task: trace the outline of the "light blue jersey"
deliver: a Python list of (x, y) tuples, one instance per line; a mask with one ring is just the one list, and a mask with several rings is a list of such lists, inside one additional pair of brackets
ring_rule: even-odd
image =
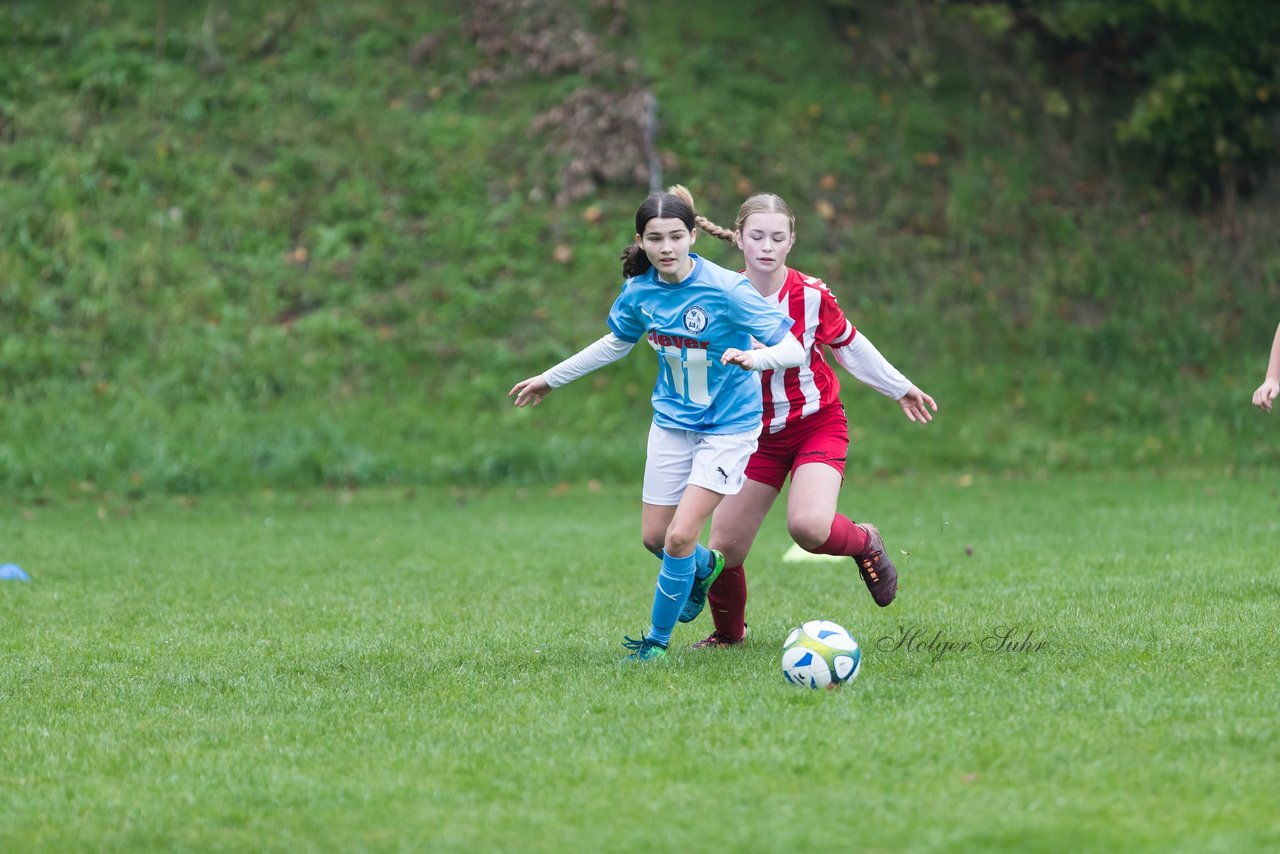
[(625, 281), (608, 317), (608, 326), (619, 339), (636, 344), (643, 336), (658, 355), (659, 373), (652, 397), (655, 423), (662, 427), (713, 434), (731, 434), (751, 431), (761, 425), (762, 401), (759, 377), (735, 365), (721, 365), (720, 358), (727, 349), (751, 350), (752, 338), (769, 347), (780, 342), (791, 328), (793, 320), (778, 307), (761, 298), (744, 275), (726, 269), (690, 253), (694, 268), (685, 280), (674, 284), (661, 281), (655, 268)]

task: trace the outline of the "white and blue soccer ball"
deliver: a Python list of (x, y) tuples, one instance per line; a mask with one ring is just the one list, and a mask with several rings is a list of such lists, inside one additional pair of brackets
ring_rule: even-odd
[(788, 681), (796, 685), (812, 688), (833, 688), (853, 681), (859, 673), (862, 661), (861, 651), (857, 642), (845, 628), (834, 622), (826, 620), (810, 620), (790, 632), (783, 645), (782, 670)]

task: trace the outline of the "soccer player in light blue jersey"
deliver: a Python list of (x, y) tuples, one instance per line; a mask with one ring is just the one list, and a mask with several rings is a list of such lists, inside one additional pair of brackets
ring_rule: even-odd
[(516, 406), (536, 405), (554, 389), (625, 356), (642, 338), (657, 355), (659, 372), (652, 396), (654, 415), (649, 435), (643, 491), (642, 536), (645, 547), (663, 560), (654, 591), (650, 628), (640, 640), (625, 639), (631, 661), (650, 661), (664, 657), (680, 612), (700, 609), (712, 584), (724, 565), (723, 557), (698, 544), (702, 529), (722, 499), (742, 488), (746, 463), (755, 449), (761, 425), (762, 395), (756, 372), (800, 365), (805, 349), (791, 333), (792, 318), (759, 295), (744, 275), (727, 270), (690, 252), (698, 234), (693, 198), (685, 188), (676, 185), (670, 192), (651, 194), (637, 211), (635, 238), (622, 255), (625, 280), (608, 316), (609, 334), (544, 373), (518, 382), (509, 393)]

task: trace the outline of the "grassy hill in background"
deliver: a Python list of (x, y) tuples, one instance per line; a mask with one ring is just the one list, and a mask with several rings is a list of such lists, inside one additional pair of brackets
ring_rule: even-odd
[[(907, 424), (894, 404), (847, 380), (857, 459), (866, 470), (989, 469), (1023, 474), (1092, 467), (1256, 466), (1279, 462), (1271, 421), (1249, 407), (1280, 312), (1275, 192), (1230, 209), (1191, 213), (1135, 179), (1104, 143), (1105, 115), (1067, 110), (957, 19), (928, 5), (907, 16), (833, 17), (824, 3), (796, 4), (789, 15), (725, 14), (720, 3), (436, 2), (425, 3), (103, 2), (68, 4), (4, 3), (0, 16), (0, 490), (29, 498), (79, 490), (129, 493), (326, 484), (494, 482), (639, 477), (654, 364), (643, 352), (557, 393), (534, 411), (514, 411), (504, 396), (511, 385), (595, 339), (621, 279), (617, 259), (647, 186), (646, 152), (636, 138), (652, 103), (659, 121), (653, 148), (665, 182), (689, 185), (707, 216), (727, 225), (746, 192), (769, 189), (789, 198), (800, 220), (793, 266), (825, 278), (859, 327), (943, 408), (927, 430)], [(719, 263), (738, 263), (728, 246), (703, 237), (697, 248)]]

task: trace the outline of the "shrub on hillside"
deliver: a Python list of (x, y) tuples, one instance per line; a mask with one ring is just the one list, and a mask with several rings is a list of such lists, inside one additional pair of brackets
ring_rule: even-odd
[[(1115, 136), (1137, 162), (1154, 168), (1156, 180), (1194, 202), (1253, 192), (1280, 158), (1280, 18), (1274, 4), (1235, 0), (960, 0), (936, 0), (935, 9), (958, 13), (974, 22), (997, 45), (1007, 47), (1019, 62), (1047, 66), (1052, 76), (1101, 100), (1112, 102), (1116, 110)], [(1056, 86), (1043, 97), (1059, 116), (1071, 112)], [(826, 0), (832, 9), (843, 13), (863, 11), (863, 0)]]

